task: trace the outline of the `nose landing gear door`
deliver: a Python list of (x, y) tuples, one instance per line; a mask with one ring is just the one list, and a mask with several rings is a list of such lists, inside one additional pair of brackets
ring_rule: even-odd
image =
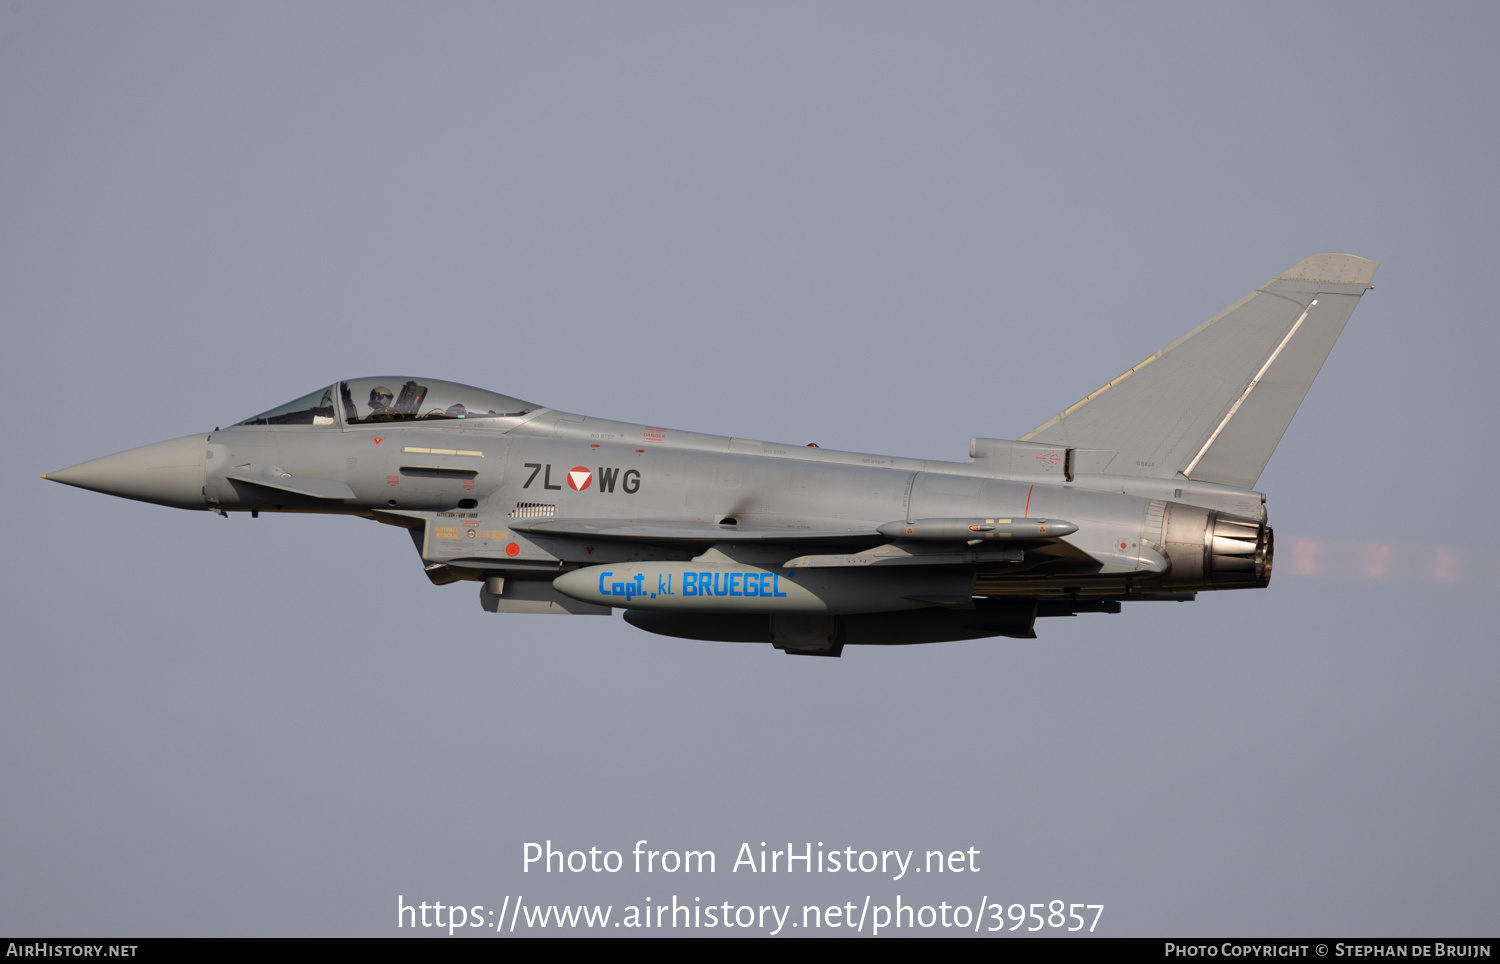
[(206, 455), (204, 493), (210, 508), (235, 509), (270, 507), (271, 493), (261, 487), (230, 479), (225, 476), (280, 478), (282, 473), (279, 467), (281, 459), (275, 437), (270, 433), (236, 433), (232, 443), (223, 435), (218, 433), (209, 436)]

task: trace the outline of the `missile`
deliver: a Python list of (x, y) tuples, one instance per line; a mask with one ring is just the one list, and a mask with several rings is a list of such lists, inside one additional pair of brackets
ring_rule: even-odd
[(887, 523), (878, 527), (878, 531), (884, 536), (905, 540), (917, 540), (970, 541), (1004, 539), (1042, 541), (1055, 539), (1077, 532), (1078, 526), (1062, 520), (1041, 518), (936, 518)]
[(889, 544), (860, 552), (841, 554), (803, 555), (787, 561), (782, 565), (788, 569), (847, 567), (936, 565), (966, 565), (983, 562), (1021, 562), (1025, 555), (1020, 548), (970, 547), (919, 546), (895, 544)]

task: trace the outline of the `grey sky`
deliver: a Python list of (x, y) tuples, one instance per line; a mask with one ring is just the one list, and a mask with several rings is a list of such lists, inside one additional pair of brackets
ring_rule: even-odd
[[(13, 0), (0, 7), (0, 367), (9, 390), (0, 493), (10, 510), (0, 592), (0, 933), (393, 935), (395, 896), (497, 907), (505, 895), (573, 902), (881, 900), (1102, 901), (1112, 935), (1492, 935), (1500, 865), (1497, 678), (1494, 378), (1499, 15), (1493, 5), (704, 5), (47, 4)], [(119, 501), (37, 480), (37, 474), (126, 448), (230, 423), (344, 377), (401, 371), (470, 383), (560, 408), (687, 429), (932, 458), (963, 459), (970, 435), (1015, 438), (1306, 255), (1331, 249), (1381, 261), (1381, 269), (1261, 480), (1282, 551), (1270, 589), (1038, 623), (1039, 638), (847, 651), (841, 660), (791, 659), (764, 647), (660, 639), (611, 620), (485, 614), (470, 584), (432, 588), (403, 532), (350, 519), (217, 517)], [(726, 871), (741, 840), (875, 849), (980, 848), (983, 870), (964, 879), (755, 878)], [(549, 839), (562, 846), (714, 848), (723, 863), (714, 878), (522, 874), (521, 843)], [(1298, 539), (1326, 551), (1294, 568)]]

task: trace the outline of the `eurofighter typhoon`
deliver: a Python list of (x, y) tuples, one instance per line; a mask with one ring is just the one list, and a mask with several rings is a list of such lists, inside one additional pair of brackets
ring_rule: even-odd
[(769, 643), (789, 654), (839, 656), (846, 644), (907, 644), (1001, 636), (1033, 638), (1036, 618), (1120, 611), (1127, 602), (1192, 600), (1201, 591), (1266, 587), (1272, 574), (1273, 536), (1256, 482), (1378, 265), (1343, 253), (1310, 256), (1018, 439), (971, 438), (966, 462), (925, 461), (711, 435), (574, 414), (460, 384), (405, 375), (342, 380), (229, 427), (124, 451), (49, 474), (43, 478), (126, 498), (215, 513), (314, 512), (357, 516), (406, 529), (433, 584), (479, 583), (481, 605), (490, 612), (607, 615), (619, 607), (630, 624), (650, 632), (694, 639)]

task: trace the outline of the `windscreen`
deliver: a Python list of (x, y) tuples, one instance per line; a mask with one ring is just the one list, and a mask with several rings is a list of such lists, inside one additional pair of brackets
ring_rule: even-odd
[(324, 388), (238, 423), (242, 425), (308, 425), (331, 426), (335, 424), (334, 401), (334, 385)]

